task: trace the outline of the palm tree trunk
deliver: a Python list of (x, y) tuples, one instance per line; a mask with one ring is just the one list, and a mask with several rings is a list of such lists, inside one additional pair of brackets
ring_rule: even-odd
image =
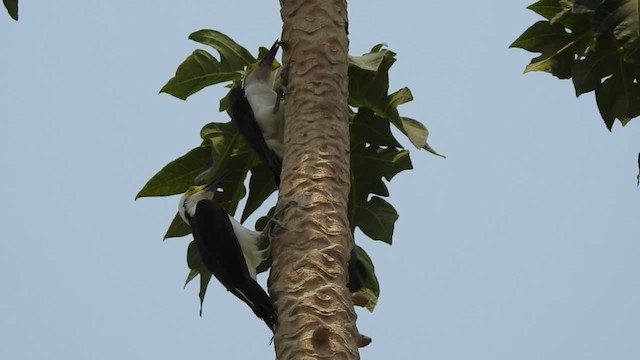
[(347, 216), (348, 194), (350, 187), (348, 96), (348, 52), (346, 0), (281, 0), (281, 14), (284, 22), (282, 41), (288, 81), (285, 109), (285, 155), (279, 197), (280, 204), (296, 201), (297, 205), (285, 213), (282, 221), (286, 226), (277, 232), (271, 247), (273, 259), (270, 281), (270, 292), (276, 302), (279, 324), (275, 338), (276, 356), (277, 360), (326, 359), (358, 359), (358, 334), (355, 324), (356, 316), (347, 286), (347, 264), (353, 243)]

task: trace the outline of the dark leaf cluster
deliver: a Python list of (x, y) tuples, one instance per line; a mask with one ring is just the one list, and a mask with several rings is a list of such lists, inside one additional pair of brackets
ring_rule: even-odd
[(541, 0), (527, 7), (546, 19), (536, 22), (510, 45), (540, 54), (526, 66), (525, 71), (541, 71), (548, 72), (561, 79), (572, 79), (577, 96), (594, 90), (597, 104), (601, 115), (608, 129), (611, 130), (616, 119), (624, 126), (632, 119), (640, 115), (640, 11), (638, 0)]

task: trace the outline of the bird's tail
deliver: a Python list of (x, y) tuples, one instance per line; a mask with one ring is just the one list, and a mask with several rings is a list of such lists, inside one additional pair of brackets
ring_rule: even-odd
[(239, 298), (244, 300), (258, 317), (262, 319), (269, 328), (275, 333), (275, 330), (277, 322), (277, 317), (275, 309), (269, 296), (261, 286), (255, 280), (251, 279), (250, 288), (244, 290), (242, 293), (247, 295), (247, 299), (243, 296), (238, 296)]

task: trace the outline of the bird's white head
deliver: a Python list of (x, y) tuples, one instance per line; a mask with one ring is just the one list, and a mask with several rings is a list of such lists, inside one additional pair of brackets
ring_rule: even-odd
[(212, 200), (216, 192), (216, 188), (213, 183), (201, 186), (192, 186), (188, 188), (181, 198), (179, 204), (179, 213), (181, 217), (185, 222), (185, 223), (189, 224), (188, 217), (192, 216), (195, 212), (197, 203), (202, 200)]
[(245, 76), (243, 85), (246, 86), (251, 84), (262, 83), (266, 83), (271, 81), (271, 75), (276, 66), (278, 66), (276, 62), (274, 65), (275, 58), (279, 48), (280, 44), (277, 40), (271, 48), (259, 62), (250, 65), (247, 71), (247, 75)]

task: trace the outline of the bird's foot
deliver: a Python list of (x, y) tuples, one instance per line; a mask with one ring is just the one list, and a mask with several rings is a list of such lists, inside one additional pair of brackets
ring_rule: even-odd
[(283, 87), (278, 87), (276, 90), (277, 97), (272, 111), (275, 115), (276, 114), (280, 111), (281, 102), (282, 104), (286, 91), (286, 89), (281, 88)]
[(267, 223), (263, 231), (266, 235), (270, 244), (273, 237), (273, 233), (275, 230), (276, 226), (286, 230), (286, 228), (281, 221), (284, 215), (289, 209), (297, 204), (297, 202), (292, 200), (286, 204), (278, 208), (274, 211), (274, 215), (272, 217)]
[(273, 109), (273, 114), (280, 112), (280, 107), (287, 93), (289, 66), (288, 64), (283, 64), (280, 74), (280, 83), (276, 90), (277, 97)]

